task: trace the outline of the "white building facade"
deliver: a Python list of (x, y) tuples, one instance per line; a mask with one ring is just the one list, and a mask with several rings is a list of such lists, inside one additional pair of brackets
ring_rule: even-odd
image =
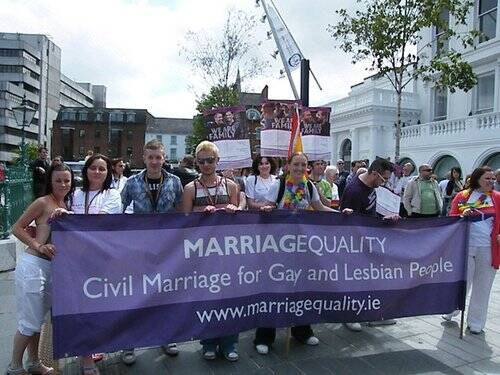
[(50, 150), (52, 122), (56, 119), (60, 107), (94, 107), (96, 102), (105, 104), (105, 97), (106, 91), (104, 86), (93, 86), (87, 83), (78, 83), (65, 76), (61, 72), (61, 49), (45, 35), (34, 34), (0, 33), (0, 161), (9, 161), (17, 155), (13, 152), (18, 148), (21, 141), (21, 130), (12, 113), (12, 108), (20, 105), (24, 97), (30, 106), (38, 110), (30, 126), (25, 128), (26, 142), (44, 145)]
[[(476, 29), (482, 31), (485, 36), (476, 42), (475, 48), (464, 50), (462, 46), (452, 40), (447, 43), (445, 48), (452, 48), (463, 53), (464, 59), (471, 64), (478, 78), (478, 84), (468, 92), (458, 91), (454, 93), (440, 91), (419, 80), (414, 81), (403, 95), (402, 108), (401, 161), (410, 161), (417, 166), (424, 163), (430, 163), (439, 177), (443, 177), (453, 166), (461, 167), (464, 175), (481, 165), (488, 165), (495, 169), (500, 168), (500, 32), (498, 0), (476, 0), (475, 5), (468, 18), (468, 30)], [(348, 161), (362, 159), (374, 160), (375, 156), (390, 157), (393, 161), (395, 145), (396, 95), (386, 80), (370, 78), (353, 87), (348, 97), (327, 104), (332, 107), (332, 129), (331, 133), (333, 149), (332, 163), (341, 157)], [(435, 53), (436, 45), (432, 43), (436, 35), (436, 29), (428, 29), (423, 34), (422, 46), (431, 43), (423, 52), (428, 55)]]
[(165, 146), (166, 158), (171, 162), (177, 162), (181, 160), (186, 153), (186, 137), (191, 134), (193, 129), (193, 119), (171, 118), (155, 118), (154, 123), (146, 129), (145, 142), (155, 139), (159, 140)]

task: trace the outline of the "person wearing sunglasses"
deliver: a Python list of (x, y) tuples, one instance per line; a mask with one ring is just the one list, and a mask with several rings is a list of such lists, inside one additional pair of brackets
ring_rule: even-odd
[[(469, 223), (469, 228), (467, 280), (467, 294), (471, 293), (468, 305), (467, 326), (471, 334), (481, 334), (486, 324), (490, 294), (496, 273), (500, 265), (500, 192), (493, 190), (495, 178), (493, 171), (488, 166), (474, 169), (470, 179), (470, 184), (468, 188), (457, 193), (451, 204), (449, 216), (473, 216), (480, 217), (480, 220), (476, 220)], [(458, 315), (460, 311), (456, 311), (442, 316), (447, 321)]]
[[(239, 190), (235, 182), (225, 177), (218, 176), (216, 173), (217, 166), (219, 159), (219, 151), (217, 147), (214, 143), (207, 141), (203, 141), (195, 148), (195, 161), (200, 171), (201, 175), (195, 180), (186, 185), (182, 198), (183, 202), (183, 209), (185, 213), (196, 212), (200, 212), (213, 213), (218, 210), (224, 210), (229, 213), (233, 213), (238, 211), (238, 198)], [(237, 361), (239, 357), (236, 346), (238, 341), (238, 334), (201, 340), (203, 358), (206, 360), (214, 360), (217, 356), (217, 352), (221, 353), (227, 360), (232, 362)]]
[(432, 176), (433, 171), (430, 165), (424, 164), (419, 167), (419, 175), (411, 179), (407, 185), (403, 195), (403, 203), (409, 217), (414, 218), (426, 218), (439, 216), (442, 210), (442, 206), (443, 204), (441, 192), (437, 181)]

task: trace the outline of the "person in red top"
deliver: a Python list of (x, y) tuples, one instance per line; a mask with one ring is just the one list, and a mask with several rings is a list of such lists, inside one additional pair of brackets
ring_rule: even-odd
[[(471, 291), (467, 320), (468, 329), (474, 334), (480, 334), (486, 323), (490, 293), (496, 272), (500, 264), (500, 193), (493, 190), (495, 177), (491, 168), (484, 166), (474, 170), (470, 178), (469, 188), (458, 193), (452, 201), (449, 216), (462, 216), (481, 215), (481, 220), (470, 223), (469, 232), (469, 241), (467, 287), (467, 292)], [(455, 311), (442, 317), (446, 320), (450, 320), (460, 312)]]

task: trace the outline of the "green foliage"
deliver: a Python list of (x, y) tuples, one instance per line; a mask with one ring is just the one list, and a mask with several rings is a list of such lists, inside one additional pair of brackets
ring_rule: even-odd
[(239, 101), (239, 94), (235, 87), (221, 86), (215, 86), (210, 89), (209, 94), (203, 94), (197, 102), (197, 108), (198, 113), (193, 120), (193, 133), (187, 137), (186, 146), (186, 152), (193, 154), (196, 147), (201, 141), (206, 139), (205, 125), (203, 118), (203, 112), (220, 107), (228, 107), (238, 105)]
[[(38, 155), (38, 145), (35, 143), (31, 143), (27, 142), (29, 143), (25, 143), (27, 159), (28, 164), (29, 163), (34, 160), (37, 159)], [(19, 144), (19, 148), (13, 151), (17, 156), (14, 157), (11, 161), (12, 164), (16, 164), (20, 163), (21, 159), (22, 148), (21, 144)]]
[[(448, 41), (455, 41), (465, 48), (474, 45), (480, 35), (478, 31), (460, 31), (466, 29), (467, 17), (474, 5), (474, 1), (464, 0), (356, 0), (363, 6), (351, 16), (344, 8), (335, 12), (342, 18), (337, 24), (328, 26), (328, 30), (338, 42), (341, 50), (352, 55), (352, 64), (365, 60), (371, 60), (371, 70), (377, 74), (386, 77), (391, 83), (398, 96), (396, 143), (396, 157), (399, 157), (400, 109), (402, 90), (414, 79), (419, 78), (441, 89), (449, 89), (452, 93), (457, 89), (468, 91), (478, 82), (470, 65), (464, 61), (460, 53), (448, 46)], [(439, 31), (437, 37), (421, 47), (422, 31), (429, 28)]]

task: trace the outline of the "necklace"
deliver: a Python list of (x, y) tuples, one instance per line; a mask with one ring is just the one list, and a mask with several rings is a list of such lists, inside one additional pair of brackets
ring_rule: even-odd
[(50, 195), (50, 196), (52, 200), (58, 208), (63, 208), (67, 209), (66, 203), (64, 202), (63, 201), (62, 206), (60, 202), (57, 201), (57, 200), (53, 194), (52, 192)]
[[(289, 174), (285, 181), (285, 190), (283, 198), (283, 208), (292, 209), (297, 208), (301, 201), (303, 200), (305, 192), (305, 188), (307, 181), (306, 177), (303, 175), (301, 180), (296, 186), (292, 178)], [(296, 187), (294, 190), (294, 185)]]
[(210, 203), (210, 205), (215, 206), (217, 205), (218, 198), (218, 194), (219, 186), (220, 186), (222, 182), (222, 178), (219, 179), (218, 180), (216, 176), (216, 184), (215, 189), (214, 196), (211, 195), (209, 190), (208, 188), (203, 182), (200, 177), (198, 180), (200, 184), (203, 188), (206, 195)]

